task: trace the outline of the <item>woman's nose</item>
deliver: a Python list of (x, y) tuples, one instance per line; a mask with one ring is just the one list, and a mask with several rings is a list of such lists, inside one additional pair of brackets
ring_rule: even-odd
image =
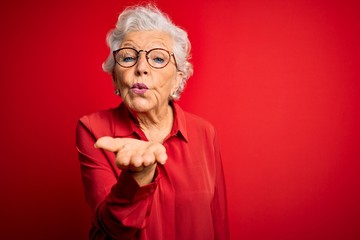
[(136, 72), (138, 75), (147, 74), (149, 70), (149, 65), (146, 58), (147, 58), (146, 53), (143, 53), (143, 55), (140, 51), (138, 58), (138, 60), (135, 66), (136, 68)]

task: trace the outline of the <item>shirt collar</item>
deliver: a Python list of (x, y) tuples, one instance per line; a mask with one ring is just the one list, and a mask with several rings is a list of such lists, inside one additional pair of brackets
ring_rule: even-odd
[[(115, 131), (114, 133), (115, 137), (128, 137), (135, 133), (140, 136), (139, 131), (141, 131), (135, 122), (135, 121), (126, 107), (124, 103), (121, 103), (118, 108), (115, 109), (115, 116), (114, 127)], [(188, 136), (186, 128), (186, 122), (185, 113), (177, 103), (171, 102), (173, 108), (174, 116), (174, 120), (172, 129), (169, 137), (176, 136), (182, 138), (187, 142), (188, 140)]]
[(174, 116), (174, 120), (173, 127), (171, 131), (170, 136), (177, 136), (183, 138), (187, 143), (188, 139), (188, 135), (187, 133), (186, 122), (185, 113), (179, 105), (175, 102), (171, 102), (171, 104), (173, 107)]
[(114, 137), (128, 137), (133, 134), (135, 130), (133, 126), (131, 116), (128, 110), (124, 104), (125, 103), (121, 103), (118, 108), (115, 109), (115, 114), (114, 129), (115, 129), (114, 133)]

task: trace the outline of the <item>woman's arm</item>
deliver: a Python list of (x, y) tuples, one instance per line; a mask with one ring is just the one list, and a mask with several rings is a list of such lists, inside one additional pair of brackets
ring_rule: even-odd
[(87, 118), (83, 118), (77, 125), (77, 148), (79, 152), (79, 156), (82, 178), (86, 199), (94, 215), (92, 232), (95, 239), (103, 239), (104, 236), (109, 236), (114, 239), (125, 239), (130, 238), (135, 235), (138, 230), (146, 226), (146, 217), (148, 215), (155, 190), (157, 186), (157, 174), (155, 173), (153, 182), (147, 185), (141, 187), (128, 171), (122, 171), (118, 177), (119, 171), (116, 169), (114, 153), (106, 152), (104, 150), (94, 147), (96, 140), (99, 136), (93, 133)]

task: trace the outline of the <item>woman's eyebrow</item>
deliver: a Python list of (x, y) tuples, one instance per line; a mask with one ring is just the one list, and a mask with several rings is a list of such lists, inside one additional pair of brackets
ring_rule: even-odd
[(126, 42), (121, 46), (126, 47), (131, 47), (135, 48), (134, 44), (127, 42)]
[[(149, 46), (150, 46), (150, 49), (143, 49), (144, 50), (149, 50), (153, 48), (155, 48), (159, 47), (167, 49), (168, 47), (161, 41), (156, 41), (152, 42)], [(134, 41), (127, 41), (121, 45), (123, 46), (121, 47), (131, 47), (137, 49), (139, 48), (137, 48), (135, 43), (132, 42)]]

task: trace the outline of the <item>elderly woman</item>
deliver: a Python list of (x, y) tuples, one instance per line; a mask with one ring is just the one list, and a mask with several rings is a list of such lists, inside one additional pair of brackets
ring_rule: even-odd
[(84, 116), (80, 120), (77, 127), (77, 144), (86, 199), (93, 213), (92, 228), (90, 232), (90, 239), (149, 239), (154, 240), (229, 239), (226, 195), (222, 165), (218, 142), (214, 129), (207, 121), (182, 110), (176, 102), (184, 88), (186, 82), (192, 73), (192, 66), (188, 61), (190, 53), (190, 44), (186, 32), (174, 25), (166, 15), (153, 6), (138, 6), (125, 9), (120, 15), (116, 27), (108, 35), (110, 54), (103, 66), (105, 71), (111, 73), (115, 89), (115, 93), (121, 97), (122, 102), (119, 107)]

